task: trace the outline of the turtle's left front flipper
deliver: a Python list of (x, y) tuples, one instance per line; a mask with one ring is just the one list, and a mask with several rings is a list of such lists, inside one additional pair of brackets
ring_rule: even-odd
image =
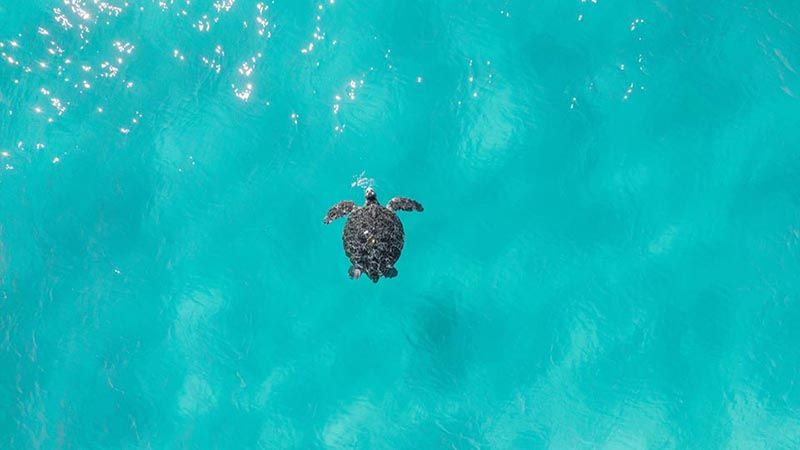
[(390, 200), (387, 205), (387, 208), (393, 211), (416, 211), (420, 212), (424, 210), (423, 206), (418, 202), (412, 199), (401, 197), (395, 197)]
[(323, 221), (325, 224), (329, 224), (332, 221), (345, 216), (357, 208), (353, 201), (343, 201), (330, 208), (328, 212)]

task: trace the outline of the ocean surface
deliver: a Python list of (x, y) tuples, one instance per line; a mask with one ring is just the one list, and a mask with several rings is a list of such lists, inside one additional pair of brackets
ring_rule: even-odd
[[(651, 0), (645, 1), (563, 0), (239, 0), (0, 0), (0, 449), (759, 449), (800, 448), (800, 10), (796, 0)], [(381, 201), (404, 195), (422, 202), (425, 212), (401, 214), (407, 236), (396, 279), (350, 281), (341, 239), (343, 220), (323, 226), (325, 211), (339, 200), (363, 201), (363, 185), (373, 184)]]

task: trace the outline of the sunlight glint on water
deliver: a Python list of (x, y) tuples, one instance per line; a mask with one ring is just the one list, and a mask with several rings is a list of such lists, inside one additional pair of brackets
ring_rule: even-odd
[[(369, 1), (0, 0), (0, 448), (800, 448), (800, 391), (793, 386), (800, 366), (800, 201), (799, 115), (800, 9), (790, 1)], [(341, 239), (343, 220), (322, 225), (327, 208), (344, 199), (362, 203), (366, 187), (374, 187), (381, 201), (404, 195), (425, 204), (423, 213), (400, 213), (407, 239), (393, 279), (351, 281)]]

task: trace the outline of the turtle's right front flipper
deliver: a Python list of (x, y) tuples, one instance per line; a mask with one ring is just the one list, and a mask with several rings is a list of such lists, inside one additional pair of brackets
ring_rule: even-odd
[(327, 224), (350, 213), (356, 209), (356, 204), (352, 201), (343, 201), (338, 203), (329, 209), (327, 214), (324, 219), (324, 223)]
[(396, 197), (391, 199), (387, 205), (387, 208), (393, 211), (416, 211), (420, 212), (424, 210), (423, 206), (418, 202), (412, 199), (401, 197)]

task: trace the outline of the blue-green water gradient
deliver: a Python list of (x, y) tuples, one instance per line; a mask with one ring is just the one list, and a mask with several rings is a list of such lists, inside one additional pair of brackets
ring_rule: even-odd
[[(794, 1), (425, 0), (373, 1), (0, 0), (0, 447), (9, 449), (324, 448), (428, 449), (585, 448), (800, 448), (800, 128), (800, 9)], [(407, 240), (395, 279), (351, 281), (341, 242), (342, 221), (323, 226), (325, 210), (337, 201), (364, 197), (351, 183), (361, 174), (372, 179), (382, 201), (401, 194), (423, 202), (425, 212), (402, 214)]]

